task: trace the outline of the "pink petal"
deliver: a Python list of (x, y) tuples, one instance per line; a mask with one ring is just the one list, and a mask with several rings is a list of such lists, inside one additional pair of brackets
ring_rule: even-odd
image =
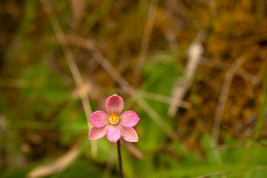
[(105, 125), (105, 126), (100, 128), (92, 127), (89, 132), (89, 140), (97, 140), (103, 138), (105, 136), (109, 125)]
[(125, 111), (124, 113), (119, 116), (120, 121), (119, 124), (125, 127), (133, 127), (138, 123), (140, 119), (136, 113), (137, 112), (132, 111), (128, 110), (130, 111)]
[(105, 107), (109, 114), (113, 114), (113, 113), (117, 114), (121, 114), (120, 113), (122, 110), (124, 106), (124, 102), (122, 98), (119, 96), (115, 94), (111, 96), (106, 99), (105, 103)]
[(125, 127), (121, 126), (120, 128), (122, 137), (123, 137), (123, 139), (129, 142), (138, 142), (138, 136), (136, 132), (133, 128), (129, 127)]
[(103, 111), (99, 111), (101, 110), (97, 111), (96, 111), (92, 113), (89, 119), (89, 121), (93, 126), (98, 128), (102, 127), (108, 123), (109, 123), (109, 119), (108, 121), (109, 118), (107, 114)]
[(121, 132), (118, 126), (116, 125), (110, 125), (107, 131), (107, 139), (111, 142), (116, 142), (120, 139), (121, 135)]

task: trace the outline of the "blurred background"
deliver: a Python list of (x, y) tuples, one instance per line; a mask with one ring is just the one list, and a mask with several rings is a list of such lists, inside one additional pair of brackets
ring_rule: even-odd
[(139, 136), (139, 143), (130, 143), (122, 142), (122, 158), (124, 175), (128, 178), (141, 177), (161, 178), (192, 177), (267, 177), (267, 132), (266, 109), (267, 79), (266, 73), (267, 63), (267, 1), (263, 0), (194, 0), (149, 0), (145, 1), (79, 0), (60, 1), (50, 0), (0, 0), (0, 177), (119, 177), (116, 145), (107, 141), (106, 137), (98, 141), (88, 141), (88, 118), (93, 111), (103, 109), (105, 98), (115, 93), (123, 97), (125, 101), (125, 110), (135, 110), (141, 119), (135, 128)]

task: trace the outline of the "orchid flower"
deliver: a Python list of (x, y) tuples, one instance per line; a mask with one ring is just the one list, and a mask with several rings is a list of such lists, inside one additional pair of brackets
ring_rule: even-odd
[(124, 107), (124, 103), (123, 99), (119, 96), (115, 94), (113, 95), (108, 97), (105, 101), (105, 107), (107, 111), (107, 114), (103, 111), (99, 110), (92, 113), (89, 119), (89, 122), (94, 126), (90, 129), (89, 134), (89, 140), (97, 140), (102, 138), (106, 135), (108, 140), (111, 142), (116, 142), (122, 137), (125, 141), (132, 142), (136, 142), (138, 141), (138, 137), (136, 132), (133, 127), (138, 123), (140, 119), (136, 113), (136, 112), (130, 110), (126, 111), (121, 114), (120, 114)]

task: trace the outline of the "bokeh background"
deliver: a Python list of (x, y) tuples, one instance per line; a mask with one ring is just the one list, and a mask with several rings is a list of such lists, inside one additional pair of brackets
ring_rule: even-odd
[(105, 138), (91, 143), (88, 139), (88, 118), (93, 110), (104, 109), (105, 98), (116, 93), (125, 99), (125, 110), (135, 110), (142, 119), (135, 128), (139, 136), (139, 142), (134, 144), (122, 142), (122, 158), (124, 175), (128, 178), (141, 177), (161, 178), (196, 177), (267, 177), (267, 133), (266, 110), (267, 78), (266, 74), (267, 62), (267, 1), (263, 0), (149, 0), (145, 1), (79, 0), (60, 1), (50, 0), (0, 0), (0, 177), (119, 177), (116, 146)]

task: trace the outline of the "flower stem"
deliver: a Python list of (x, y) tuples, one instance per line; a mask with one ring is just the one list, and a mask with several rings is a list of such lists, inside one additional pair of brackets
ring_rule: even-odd
[(119, 165), (120, 178), (123, 178), (122, 163), (121, 156), (120, 141), (119, 139), (117, 142), (118, 157)]

